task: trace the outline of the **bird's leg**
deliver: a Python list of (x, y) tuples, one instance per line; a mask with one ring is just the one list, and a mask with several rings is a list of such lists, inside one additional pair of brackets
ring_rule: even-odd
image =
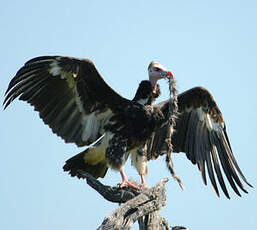
[(146, 181), (145, 183), (144, 175), (142, 174), (140, 174), (142, 187), (146, 188), (147, 190), (148, 188)]
[(128, 186), (133, 188), (139, 190), (140, 188), (129, 181), (126, 176), (124, 172), (124, 168), (122, 167), (120, 171), (120, 172), (122, 179), (122, 183), (119, 185), (120, 187), (121, 188), (125, 186)]
[(145, 181), (144, 176), (145, 175), (147, 175), (147, 144), (145, 143), (144, 145), (138, 148), (136, 155), (135, 161), (135, 165), (140, 176), (141, 177), (141, 181), (142, 187), (148, 189), (148, 187)]

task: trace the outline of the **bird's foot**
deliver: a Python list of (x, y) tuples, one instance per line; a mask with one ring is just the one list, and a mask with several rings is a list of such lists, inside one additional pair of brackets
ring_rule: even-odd
[(141, 187), (144, 189), (149, 189), (147, 184), (145, 183), (147, 182), (145, 182), (141, 184)]
[(141, 189), (136, 185), (127, 180), (123, 180), (121, 184), (119, 186), (120, 188), (128, 186), (134, 189), (139, 190)]
[(127, 186), (128, 186), (137, 190), (140, 190), (140, 188), (136, 185), (130, 182), (127, 178), (124, 172), (124, 167), (122, 167), (120, 171), (120, 172), (122, 179), (122, 183), (118, 186), (121, 188)]

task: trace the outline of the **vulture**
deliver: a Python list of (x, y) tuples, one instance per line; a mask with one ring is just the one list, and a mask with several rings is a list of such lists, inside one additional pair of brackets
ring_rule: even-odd
[[(144, 80), (140, 83), (133, 100), (126, 99), (113, 90), (104, 80), (97, 70), (93, 62), (87, 59), (59, 56), (42, 56), (30, 60), (20, 69), (10, 83), (5, 95), (4, 109), (15, 99), (18, 98), (31, 104), (39, 114), (40, 118), (59, 136), (67, 143), (74, 143), (79, 147), (86, 146), (86, 149), (66, 161), (63, 169), (73, 176), (83, 178), (82, 172), (86, 172), (97, 178), (105, 176), (109, 167), (120, 172), (122, 179), (120, 187), (129, 186), (138, 189), (138, 187), (129, 181), (126, 176), (124, 170), (125, 163), (130, 155), (132, 164), (136, 169), (141, 178), (142, 185), (147, 186), (144, 177), (147, 173), (147, 161), (154, 159), (168, 152), (168, 146), (166, 141), (169, 122), (169, 100), (153, 105), (154, 100), (160, 95), (160, 88), (156, 81), (167, 78), (173, 80), (173, 74), (162, 65), (152, 61), (148, 67), (148, 80)], [(206, 173), (206, 167), (212, 186), (219, 197), (219, 191), (216, 180), (218, 179), (219, 184), (227, 198), (230, 198), (223, 177), (225, 175), (229, 183), (237, 195), (241, 196), (238, 188), (247, 193), (242, 181), (252, 187), (241, 171), (233, 154), (226, 131), (226, 127), (223, 119), (222, 114), (212, 96), (204, 87), (195, 87), (178, 95), (177, 99), (178, 105), (178, 113), (172, 135), (171, 142), (175, 153), (184, 152), (189, 160), (199, 168), (204, 184), (207, 184)]]

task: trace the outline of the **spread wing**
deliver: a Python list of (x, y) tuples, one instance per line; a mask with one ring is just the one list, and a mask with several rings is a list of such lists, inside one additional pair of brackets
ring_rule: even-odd
[[(176, 124), (175, 131), (172, 136), (173, 152), (185, 152), (187, 157), (193, 164), (197, 164), (199, 169), (201, 172), (204, 184), (207, 184), (206, 175), (206, 166), (210, 180), (218, 196), (219, 196), (219, 192), (215, 178), (215, 174), (222, 189), (225, 195), (229, 198), (229, 196), (223, 177), (221, 170), (221, 166), (231, 186), (237, 195), (241, 196), (238, 190), (238, 186), (245, 192), (247, 193), (238, 176), (250, 186), (251, 186), (246, 179), (239, 167), (233, 154), (226, 131), (225, 124), (219, 109), (211, 94), (206, 89), (199, 87), (195, 87), (183, 93), (178, 96), (179, 115)], [(155, 158), (163, 154), (167, 151), (166, 136), (167, 138), (167, 126), (163, 126), (161, 129), (154, 133), (148, 144), (148, 158), (151, 159)], [(167, 100), (157, 105), (167, 117), (168, 114), (168, 105), (169, 101)]]
[(6, 92), (6, 96), (4, 102), (5, 108), (16, 98), (26, 101), (32, 105), (46, 124), (50, 126), (54, 133), (61, 137), (68, 143), (76, 143), (79, 147), (90, 144), (99, 138), (106, 131), (105, 126), (111, 117), (130, 101), (122, 97), (106, 84), (91, 61), (86, 59), (76, 59), (71, 57), (51, 56), (44, 56), (35, 58), (27, 62), (17, 73), (10, 83)]

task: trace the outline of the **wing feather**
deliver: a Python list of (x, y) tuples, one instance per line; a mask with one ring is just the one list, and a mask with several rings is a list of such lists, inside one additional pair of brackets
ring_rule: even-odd
[(195, 112), (191, 112), (191, 114), (190, 116), (188, 130), (186, 140), (186, 149), (187, 157), (192, 160), (192, 161), (195, 165), (196, 162), (197, 152), (195, 152), (195, 141), (196, 129), (197, 123), (196, 116), (197, 116)]
[(207, 167), (210, 180), (213, 187), (217, 195), (218, 196), (219, 196), (219, 192), (216, 181), (213, 170), (213, 168), (211, 160), (210, 154), (209, 151), (206, 155), (207, 159), (206, 157), (207, 161)]
[(229, 200), (230, 198), (230, 197), (225, 184), (222, 174), (219, 163), (216, 151), (214, 146), (212, 144), (211, 151), (212, 161), (213, 161), (215, 172), (217, 176), (219, 183), (224, 193)]
[[(244, 187), (239, 177), (247, 184), (252, 187), (243, 174), (233, 154), (225, 128), (225, 123), (218, 107), (211, 94), (205, 89), (201, 87), (195, 87), (179, 95), (178, 98), (179, 113), (174, 132), (172, 136), (173, 152), (185, 152), (187, 157), (192, 163), (197, 165), (201, 173), (204, 184), (207, 184), (205, 166), (207, 166), (207, 169), (211, 183), (217, 195), (219, 196), (219, 190), (216, 182), (215, 175), (216, 174), (220, 186), (227, 198), (230, 198), (223, 177), (220, 165), (221, 165), (224, 172), (229, 183), (237, 195), (241, 196), (238, 190), (238, 187), (247, 194), (247, 191)], [(152, 155), (156, 158), (160, 155), (164, 154), (167, 150), (166, 137), (167, 139), (167, 126), (164, 126), (154, 133), (151, 140), (148, 141), (152, 144), (148, 146), (148, 159), (152, 159)], [(168, 100), (155, 105), (159, 107), (165, 116), (168, 116), (168, 108), (169, 102)]]
[[(198, 167), (201, 172), (203, 181), (206, 186), (207, 183), (205, 169), (205, 167), (206, 157), (204, 153), (206, 152), (204, 147), (203, 145), (203, 141), (201, 141), (198, 145), (196, 143), (195, 147), (195, 152), (199, 155), (195, 158), (198, 159)], [(203, 138), (202, 124), (198, 122), (197, 125), (196, 133), (195, 138), (195, 142), (197, 143), (198, 140)]]
[(6, 92), (4, 103), (5, 109), (14, 100), (17, 98), (28, 102), (38, 111), (45, 124), (49, 125), (53, 132), (60, 136), (68, 143), (76, 143), (79, 147), (90, 144), (99, 138), (106, 131), (105, 129), (111, 117), (121, 112), (123, 107), (130, 101), (122, 97), (117, 93), (104, 81), (91, 61), (86, 59), (78, 59), (70, 57), (52, 56), (42, 56), (30, 60), (20, 69), (10, 83)]

